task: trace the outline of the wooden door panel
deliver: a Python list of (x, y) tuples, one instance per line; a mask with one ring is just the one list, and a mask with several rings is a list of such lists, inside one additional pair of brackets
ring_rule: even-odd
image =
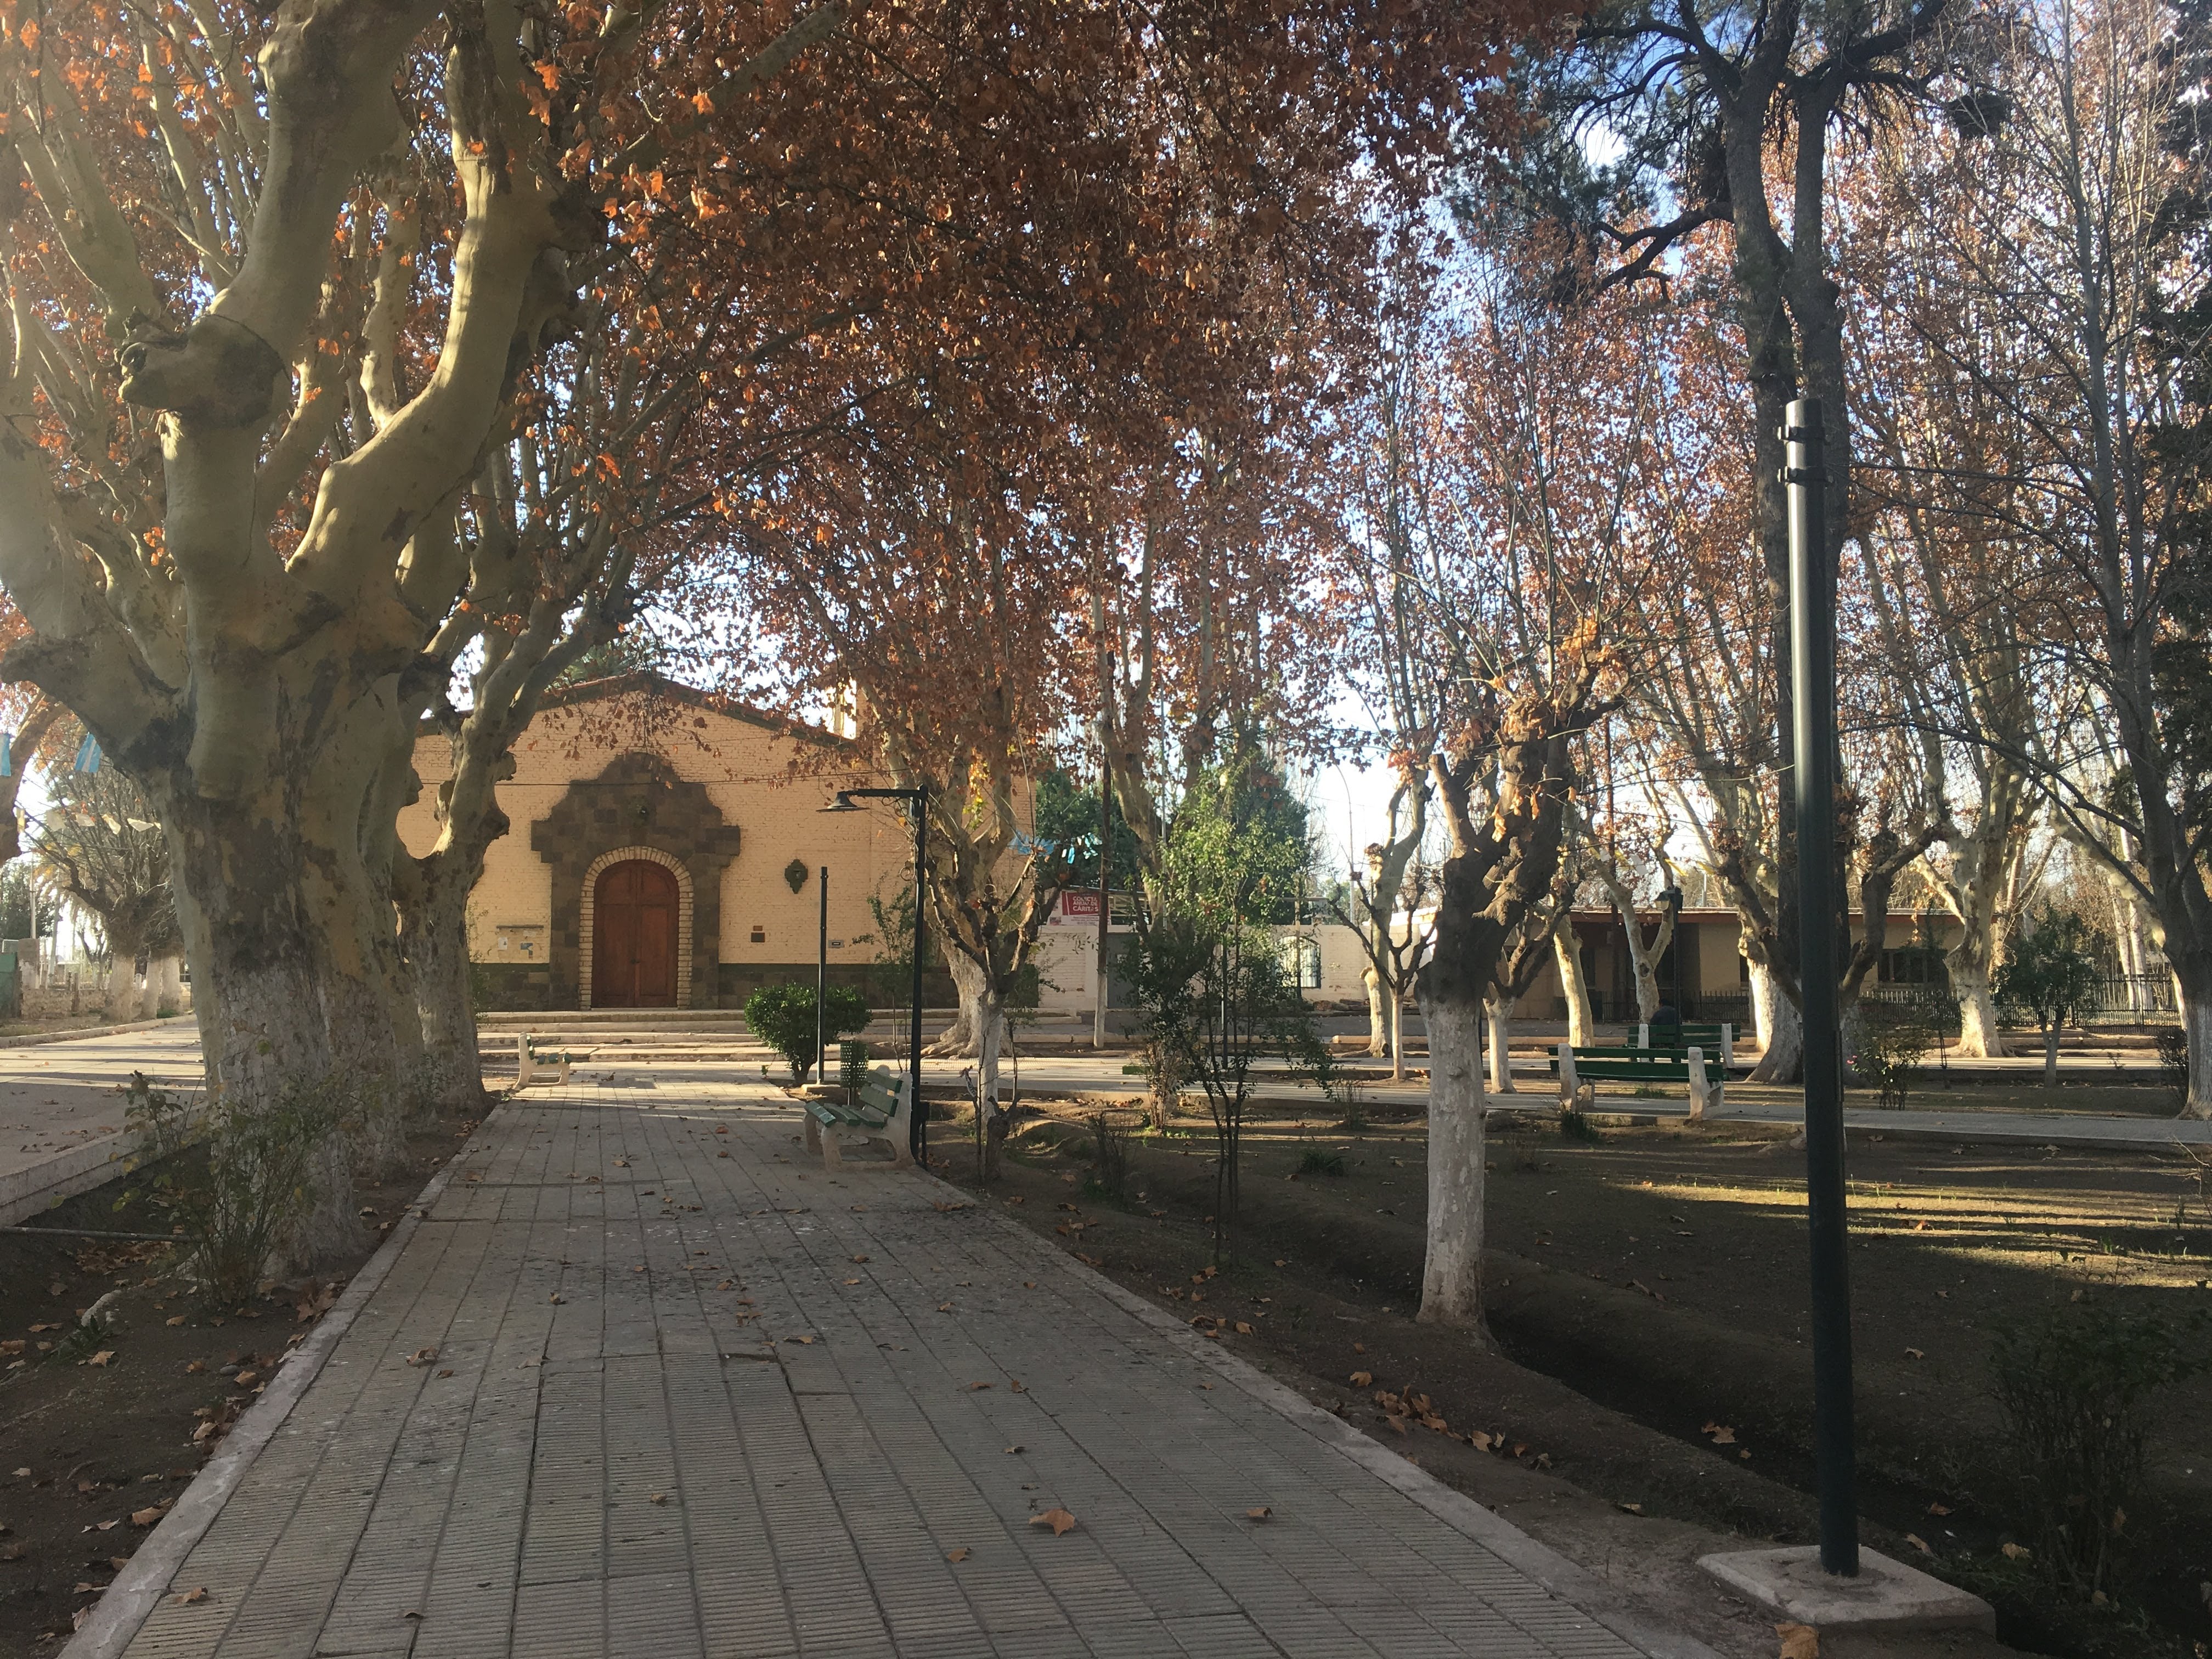
[(611, 866), (599, 877), (594, 896), (593, 1004), (601, 1006), (670, 1006), (676, 1002), (679, 894), (674, 875), (662, 865), (635, 859)]

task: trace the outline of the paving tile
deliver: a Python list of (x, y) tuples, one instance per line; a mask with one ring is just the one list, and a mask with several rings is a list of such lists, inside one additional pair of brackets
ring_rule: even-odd
[[(1054, 1253), (974, 1207), (938, 1210), (943, 1189), (854, 1158), (835, 1177), (804, 1157), (797, 1114), (780, 1092), (738, 1080), (663, 1072), (659, 1088), (534, 1089), (483, 1122), (465, 1157), (480, 1179), (450, 1184), (324, 1369), (176, 1576), (210, 1599), (159, 1605), (128, 1650), (133, 1659), (1169, 1659), (1180, 1652), (1217, 1659), (1635, 1659), (1636, 1648), (1401, 1493)], [(1029, 1523), (1055, 1504), (1079, 1516), (1064, 1537)], [(1243, 1515), (1257, 1501), (1276, 1512), (1264, 1528)], [(422, 1346), (440, 1350), (435, 1367), (404, 1364)]]

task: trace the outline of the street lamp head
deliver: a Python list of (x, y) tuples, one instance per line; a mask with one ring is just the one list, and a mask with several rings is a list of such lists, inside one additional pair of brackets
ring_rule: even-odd
[(817, 810), (826, 813), (849, 812), (860, 811), (866, 810), (852, 799), (848, 792), (840, 790), (836, 794), (833, 803)]
[(1684, 908), (1685, 896), (1681, 889), (1671, 885), (1659, 894), (1660, 902), (1668, 908), (1677, 911)]

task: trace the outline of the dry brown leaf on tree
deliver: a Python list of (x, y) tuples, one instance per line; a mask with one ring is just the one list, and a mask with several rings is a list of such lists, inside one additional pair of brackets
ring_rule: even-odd
[(1783, 1623), (1774, 1627), (1782, 1639), (1778, 1659), (1819, 1659), (1819, 1632), (1814, 1627), (1797, 1623)]
[(1075, 1528), (1078, 1523), (1075, 1516), (1065, 1509), (1056, 1507), (1030, 1517), (1030, 1525), (1048, 1527), (1056, 1537)]

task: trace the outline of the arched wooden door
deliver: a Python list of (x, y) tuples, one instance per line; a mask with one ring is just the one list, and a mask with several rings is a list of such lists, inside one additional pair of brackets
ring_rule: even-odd
[(649, 860), (630, 860), (611, 865), (599, 876), (594, 893), (592, 1005), (603, 1007), (674, 1006), (677, 994), (679, 897), (676, 877), (666, 867)]

